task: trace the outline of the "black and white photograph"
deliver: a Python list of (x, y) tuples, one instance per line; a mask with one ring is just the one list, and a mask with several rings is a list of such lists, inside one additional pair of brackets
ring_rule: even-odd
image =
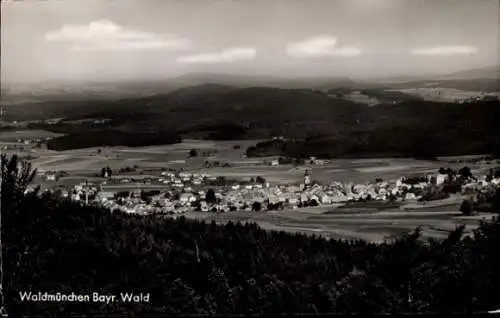
[(496, 0), (24, 0), (1, 1), (1, 99), (0, 104), (1, 206), (0, 317), (81, 317), (250, 316), (293, 315), (331, 316), (350, 315), (453, 315), (500, 314), (500, 2)]

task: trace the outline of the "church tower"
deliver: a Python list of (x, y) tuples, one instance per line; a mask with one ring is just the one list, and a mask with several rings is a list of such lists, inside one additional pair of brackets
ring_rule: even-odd
[(304, 185), (306, 188), (310, 186), (311, 182), (311, 171), (310, 169), (306, 169), (304, 176)]
[(5, 121), (5, 117), (6, 113), (5, 109), (3, 105), (0, 105), (0, 121)]

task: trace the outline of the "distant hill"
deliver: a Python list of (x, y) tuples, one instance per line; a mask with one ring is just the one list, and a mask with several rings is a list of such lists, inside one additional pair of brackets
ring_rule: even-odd
[(445, 80), (450, 80), (454, 79), (458, 80), (463, 79), (500, 79), (500, 66), (489, 66), (491, 67), (486, 67), (475, 69), (468, 70), (457, 72), (439, 78)]
[(266, 76), (253, 76), (201, 73), (192, 73), (172, 78), (157, 80), (144, 80), (105, 82), (52, 82), (33, 84), (14, 84), (2, 86), (2, 102), (7, 105), (13, 105), (51, 101), (107, 100), (144, 97), (166, 94), (179, 89), (203, 85), (211, 85), (228, 86), (240, 88), (257, 87), (291, 88), (296, 89), (331, 89), (341, 87), (351, 87), (356, 83), (348, 78), (290, 78), (292, 79)]
[(444, 74), (438, 75), (434, 74), (418, 75), (400, 75), (383, 78), (372, 80), (365, 80), (355, 81), (359, 84), (365, 84), (369, 85), (375, 83), (402, 83), (417, 82), (443, 80), (470, 80), (493, 79), (500, 79), (500, 66), (488, 66), (490, 67), (485, 67), (460, 71), (448, 74)]
[(363, 87), (374, 89), (403, 89), (423, 87), (435, 87), (448, 88), (466, 91), (473, 91), (496, 92), (500, 92), (500, 83), (499, 79), (491, 78), (484, 78), (482, 79), (436, 79), (402, 82), (376, 83), (378, 84), (364, 85)]
[[(157, 132), (166, 131), (179, 134), (183, 138), (194, 138), (224, 140), (253, 139), (266, 139), (275, 136), (283, 136), (294, 141), (275, 147), (259, 149), (249, 152), (251, 156), (270, 155), (286, 155), (299, 156), (314, 155), (327, 157), (350, 156), (390, 155), (420, 157), (490, 153), (499, 145), (500, 133), (497, 121), (500, 109), (494, 102), (454, 105), (402, 98), (401, 104), (394, 105), (389, 103), (373, 107), (338, 98), (320, 90), (261, 87), (240, 88), (215, 84), (205, 84), (176, 90), (168, 94), (118, 100), (68, 104), (59, 106), (59, 116), (77, 119), (79, 114), (87, 118), (109, 118), (113, 120), (105, 126), (65, 124), (47, 126), (39, 125), (31, 128), (45, 129), (61, 133), (70, 133), (74, 136), (94, 136), (96, 141), (88, 141), (87, 145), (100, 144), (98, 131), (123, 132), (131, 136), (137, 133), (147, 133), (141, 141), (142, 146), (159, 140), (151, 137)], [(80, 143), (70, 144), (75, 139), (63, 140), (66, 147), (81, 147)]]
[(479, 68), (461, 71), (449, 74), (439, 75), (402, 75), (373, 80), (361, 80), (356, 82), (355, 87), (359, 89), (394, 89), (424, 87), (430, 84), (436, 87), (451, 88), (468, 91), (484, 91), (495, 92), (500, 91), (500, 67), (496, 66)]
[(248, 86), (263, 85), (265, 83), (274, 82), (280, 79), (275, 77), (269, 76), (260, 76), (238, 75), (225, 74), (209, 73), (189, 73), (177, 77), (170, 80), (177, 83), (181, 86), (196, 86), (204, 84), (208, 84), (229, 85), (237, 87)]
[[(62, 118), (75, 120), (86, 118), (107, 118), (112, 120), (104, 126), (67, 123), (49, 126), (37, 125), (31, 127), (71, 134), (76, 138), (64, 140), (64, 147), (81, 147), (72, 143), (82, 136), (94, 136), (95, 141), (89, 141), (86, 145), (99, 144), (97, 131), (107, 130), (112, 137), (112, 143), (120, 132), (128, 134), (145, 133), (140, 145), (162, 142), (152, 137), (156, 132), (166, 131), (170, 135), (178, 134), (183, 138), (200, 138), (224, 140), (247, 139), (263, 139), (279, 136), (300, 140), (294, 144), (285, 143), (284, 148), (259, 149), (252, 154), (261, 155), (274, 151), (284, 155), (303, 155), (312, 153), (325, 156), (360, 155), (377, 153), (419, 156), (449, 155), (487, 153), (499, 145), (500, 133), (496, 118), (500, 118), (499, 109), (495, 102), (464, 105), (427, 102), (399, 95), (400, 104), (385, 103), (372, 108), (340, 97), (356, 88), (362, 90), (363, 86), (344, 78), (282, 79), (269, 77), (241, 76), (210, 74), (189, 74), (166, 82), (156, 83), (158, 89), (155, 94), (131, 96), (125, 94), (123, 98), (49, 100), (39, 103), (29, 103), (7, 107), (7, 120)], [(498, 90), (497, 79), (434, 80), (435, 85), (466, 90)], [(414, 82), (365, 85), (373, 95), (387, 88), (413, 88), (426, 86), (431, 81), (423, 80)]]
[(111, 82), (100, 81), (88, 82), (47, 82), (35, 84), (2, 84), (2, 103), (9, 105), (24, 103), (54, 101), (107, 100), (144, 97), (167, 94), (179, 89), (205, 85), (231, 86), (236, 88), (265, 87), (288, 89), (313, 89), (324, 90), (342, 88), (354, 88), (358, 89), (378, 87), (396, 88), (401, 86), (406, 87), (432, 81), (438, 81), (446, 87), (454, 88), (467, 87), (478, 88), (485, 87), (491, 90), (499, 85), (495, 80), (500, 79), (500, 67), (496, 66), (487, 67), (463, 71), (439, 76), (435, 75), (403, 75), (371, 80), (353, 80), (347, 77), (315, 77), (285, 78), (269, 76), (221, 74), (213, 73), (191, 73), (171, 78), (148, 80), (126, 80)]
[(233, 120), (240, 120), (247, 116), (251, 116), (256, 120), (271, 112), (275, 116), (287, 117), (300, 120), (314, 116), (325, 120), (329, 117), (323, 117), (325, 110), (329, 112), (338, 111), (340, 105), (352, 107), (360, 107), (353, 102), (337, 100), (317, 90), (305, 89), (286, 89), (267, 87), (250, 87), (244, 88), (215, 84), (202, 84), (196, 86), (181, 88), (166, 94), (159, 94), (151, 96), (123, 98), (112, 100), (61, 100), (31, 103), (7, 107), (7, 115), (9, 120), (45, 119), (59, 117), (70, 119), (75, 119), (99, 117), (119, 119), (130, 114), (137, 116), (145, 116), (152, 120), (154, 116), (161, 115), (171, 118), (176, 118), (180, 114), (197, 114), (194, 118), (187, 117), (189, 122), (199, 120), (223, 117)]
[(2, 90), (2, 102), (6, 105), (15, 105), (33, 103), (58, 102), (100, 100), (114, 100), (133, 97), (134, 98), (145, 97), (168, 93), (181, 87), (167, 81), (122, 81), (120, 82), (67, 82), (63, 83), (55, 82), (28, 84), (16, 84), (6, 85)]
[(352, 86), (355, 82), (348, 78), (344, 77), (321, 77), (317, 78), (313, 77), (293, 78), (284, 78), (268, 76), (255, 76), (233, 75), (222, 74), (200, 73), (193, 73), (180, 76), (172, 80), (180, 85), (193, 86), (203, 84), (210, 84), (229, 85), (242, 88), (249, 87), (270, 87), (279, 88), (302, 89), (320, 89), (335, 88), (345, 86)]
[[(336, 124), (339, 117), (346, 121), (350, 118), (349, 125), (355, 121), (355, 115), (357, 110), (361, 111), (366, 106), (332, 98), (321, 92), (302, 89), (284, 89), (265, 87), (253, 87), (228, 90), (219, 86), (212, 86), (208, 87), (204, 85), (176, 91), (168, 95), (166, 99), (152, 107), (138, 109), (135, 116), (151, 123), (158, 121), (176, 126), (183, 130), (216, 122), (233, 123), (242, 123), (252, 126), (252, 130), (256, 133), (261, 129), (274, 131), (278, 134), (285, 130), (290, 133), (303, 135), (310, 130), (322, 129)], [(186, 95), (187, 91), (191, 95)]]
[(190, 104), (194, 103), (205, 102), (216, 99), (225, 94), (237, 89), (238, 88), (234, 86), (215, 84), (201, 84), (199, 85), (186, 87), (178, 89), (170, 93), (166, 97), (160, 105), (168, 104), (169, 103), (173, 105), (179, 105)]

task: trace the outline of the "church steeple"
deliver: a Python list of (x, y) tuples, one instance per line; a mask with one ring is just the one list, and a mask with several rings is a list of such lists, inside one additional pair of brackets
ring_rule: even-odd
[(306, 187), (310, 186), (311, 182), (311, 168), (310, 170), (309, 168), (305, 170), (304, 177), (304, 183), (305, 187)]
[(3, 103), (1, 106), (0, 104), (0, 121), (5, 121), (5, 117), (6, 113)]

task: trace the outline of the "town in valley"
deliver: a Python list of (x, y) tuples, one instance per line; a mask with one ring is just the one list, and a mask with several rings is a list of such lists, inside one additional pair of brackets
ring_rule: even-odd
[[(487, 197), (491, 197), (500, 186), (500, 161), (488, 155), (438, 158), (434, 161), (403, 158), (324, 159), (313, 157), (297, 160), (279, 156), (249, 159), (241, 146), (248, 147), (256, 141), (221, 141), (185, 140), (180, 144), (134, 148), (118, 147), (105, 147), (57, 152), (48, 150), (45, 143), (54, 137), (42, 132), (36, 137), (11, 131), (2, 134), (9, 137), (3, 151), (16, 151), (24, 158), (28, 158), (38, 170), (36, 181), (26, 192), (39, 187), (40, 195), (48, 191), (66, 199), (89, 205), (99, 205), (109, 209), (142, 215), (152, 214), (165, 217), (184, 217), (219, 222), (255, 222), (265, 228), (295, 232), (320, 234), (326, 237), (382, 241), (421, 225), (425, 234), (432, 237), (444, 237), (459, 224), (467, 224), (470, 232), (477, 224), (477, 219), (494, 217), (488, 210)], [(462, 211), (464, 202), (471, 202), (470, 211)]]

